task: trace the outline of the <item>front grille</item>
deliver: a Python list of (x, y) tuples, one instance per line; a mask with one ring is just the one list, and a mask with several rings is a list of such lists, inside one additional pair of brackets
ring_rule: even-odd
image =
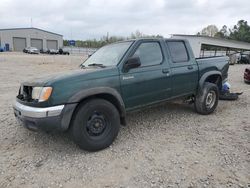
[(19, 90), (19, 94), (18, 94), (17, 98), (23, 101), (31, 102), (33, 101), (32, 96), (32, 91), (33, 87), (31, 86), (26, 86), (22, 85)]

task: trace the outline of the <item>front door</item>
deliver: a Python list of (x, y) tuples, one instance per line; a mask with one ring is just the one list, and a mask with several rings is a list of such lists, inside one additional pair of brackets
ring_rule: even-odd
[(145, 41), (143, 42), (139, 42), (136, 47), (131, 56), (138, 56), (141, 62), (141, 66), (137, 68), (131, 69), (126, 73), (121, 71), (120, 77), (121, 87), (123, 97), (126, 108), (130, 109), (156, 102), (164, 99), (170, 97), (171, 91), (171, 86), (170, 73), (169, 66), (164, 57), (161, 46), (160, 42), (156, 41)]

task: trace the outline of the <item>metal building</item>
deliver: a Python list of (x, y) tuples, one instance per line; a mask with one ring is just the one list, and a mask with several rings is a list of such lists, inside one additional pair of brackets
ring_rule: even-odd
[(36, 28), (12, 28), (10, 29), (0, 29), (0, 46), (10, 50), (11, 51), (21, 51), (26, 47), (35, 47), (39, 49), (54, 49), (56, 50), (62, 47), (63, 47), (63, 36), (59, 34), (51, 32)]
[(234, 40), (224, 39), (212, 37), (197, 35), (189, 35), (173, 34), (171, 37), (171, 38), (176, 39), (184, 39), (188, 40), (193, 50), (194, 54), (195, 57), (198, 58), (202, 56), (202, 46), (209, 46), (225, 50), (225, 52), (231, 52), (229, 51), (239, 52), (246, 51), (250, 51), (250, 43), (246, 42), (238, 41)]

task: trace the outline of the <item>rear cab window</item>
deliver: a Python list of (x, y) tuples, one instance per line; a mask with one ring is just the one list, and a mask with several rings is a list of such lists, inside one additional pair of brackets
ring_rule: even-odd
[(166, 41), (168, 47), (170, 52), (170, 55), (172, 59), (173, 63), (185, 63), (189, 61), (189, 57), (188, 54), (187, 49), (184, 42), (182, 41)]

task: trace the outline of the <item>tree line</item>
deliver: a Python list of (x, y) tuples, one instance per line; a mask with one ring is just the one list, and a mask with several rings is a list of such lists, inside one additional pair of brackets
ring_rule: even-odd
[(247, 21), (243, 20), (239, 20), (236, 25), (235, 25), (231, 28), (225, 25), (220, 29), (215, 25), (209, 25), (201, 30), (201, 32), (198, 32), (197, 35), (201, 35), (213, 37), (228, 39), (231, 39), (246, 42), (250, 42), (250, 26), (249, 26)]
[[(247, 21), (243, 20), (239, 20), (236, 25), (235, 25), (231, 28), (225, 25), (220, 29), (215, 25), (209, 25), (201, 30), (201, 31), (196, 34), (199, 35), (214, 37), (229, 39), (237, 40), (239, 41), (250, 42), (250, 26), (249, 26)], [(117, 36), (109, 36), (109, 34), (100, 38), (99, 40), (95, 39), (89, 40), (76, 40), (76, 42), (75, 46), (78, 47), (95, 48), (99, 48), (107, 44), (130, 39), (141, 38), (163, 38), (163, 36), (159, 35), (147, 35), (137, 30), (136, 32), (129, 34), (131, 35), (127, 37)], [(63, 42), (64, 46), (69, 46), (69, 40), (64, 40)]]
[[(98, 41), (97, 39), (89, 40), (76, 40), (75, 42), (75, 46), (77, 47), (94, 48), (99, 48), (107, 44), (108, 44), (121, 41), (132, 39), (141, 38), (163, 38), (163, 36), (159, 35), (148, 35), (144, 34), (138, 30), (132, 33), (131, 33), (129, 37), (117, 36), (110, 36), (107, 34), (108, 35), (101, 37)], [(64, 40), (63, 42), (64, 46), (69, 46), (69, 40)]]

